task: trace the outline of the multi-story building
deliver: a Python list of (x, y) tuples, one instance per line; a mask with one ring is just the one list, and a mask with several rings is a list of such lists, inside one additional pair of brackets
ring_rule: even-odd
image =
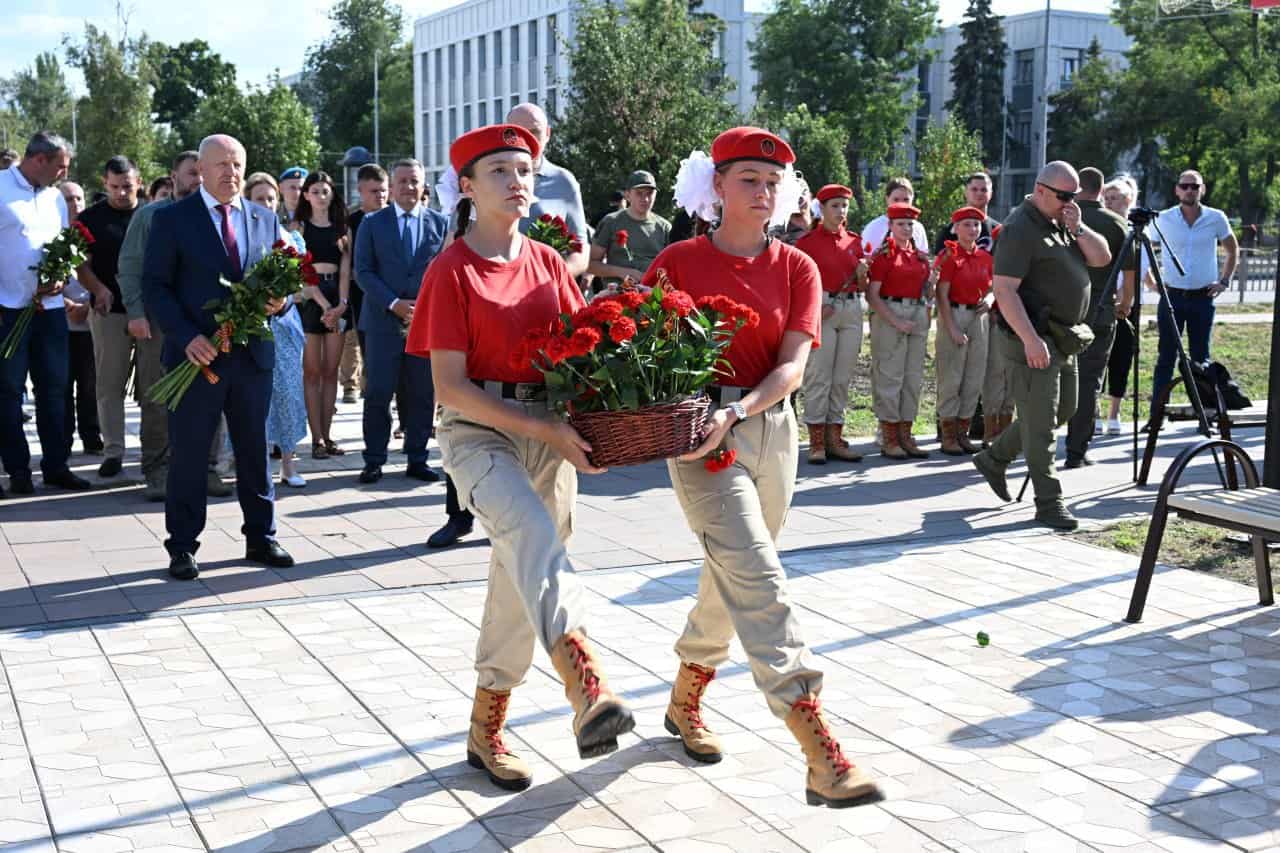
[[(417, 20), (414, 25), (414, 54), (415, 146), (417, 157), (425, 164), (432, 183), (447, 166), (449, 145), (455, 137), (472, 129), (502, 120), (513, 105), (526, 101), (538, 103), (553, 117), (563, 114), (570, 68), (566, 46), (574, 39), (574, 8), (570, 0), (470, 0), (459, 5)], [(744, 11), (743, 0), (706, 0), (699, 11), (716, 15), (727, 24), (715, 47), (736, 87), (729, 97), (745, 115), (753, 107), (756, 75), (750, 61), (749, 42), (754, 38), (760, 15)]]
[[(1004, 17), (1002, 23), (1008, 51), (1004, 78), (1011, 142), (1005, 145), (1002, 162), (987, 165), (1000, 173), (994, 208), (1005, 211), (1030, 192), (1036, 172), (1044, 156), (1048, 97), (1070, 86), (1094, 38), (1098, 40), (1104, 59), (1117, 68), (1124, 67), (1132, 40), (1106, 14), (1052, 10), (1048, 15), (1048, 31), (1046, 39), (1046, 12), (1040, 11)], [(917, 138), (931, 121), (942, 122), (946, 115), (945, 103), (952, 97), (951, 60), (963, 39), (958, 23), (941, 31), (927, 42), (935, 57), (919, 68), (918, 96), (921, 100), (914, 133)]]

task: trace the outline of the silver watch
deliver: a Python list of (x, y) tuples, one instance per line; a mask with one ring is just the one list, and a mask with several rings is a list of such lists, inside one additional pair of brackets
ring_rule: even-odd
[(747, 417), (747, 411), (744, 405), (739, 401), (735, 401), (730, 403), (726, 406), (735, 416), (738, 421), (744, 421)]

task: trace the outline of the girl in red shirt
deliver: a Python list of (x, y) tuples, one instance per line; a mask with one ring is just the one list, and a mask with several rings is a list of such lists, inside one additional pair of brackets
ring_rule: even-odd
[(408, 354), (430, 356), (437, 400), (444, 409), (436, 432), (445, 465), (462, 499), (488, 532), (492, 548), (487, 597), (476, 654), (478, 681), (467, 747), (468, 763), (484, 770), (495, 785), (515, 791), (530, 786), (530, 767), (507, 748), (502, 730), (511, 689), (521, 683), (532, 661), (535, 642), (541, 642), (565, 684), (565, 692), (575, 711), (574, 730), (581, 757), (599, 756), (617, 749), (617, 736), (635, 727), (630, 710), (609, 688), (583, 626), (586, 603), (565, 551), (577, 489), (576, 471), (599, 473), (587, 460), (588, 443), (548, 409), (541, 374), (530, 365), (510, 362), (511, 345), (530, 330), (586, 305), (558, 252), (522, 237), (517, 227), (533, 199), (533, 164), (541, 149), (536, 136), (516, 125), (495, 125), (473, 131), (454, 140), (449, 153), (464, 195), (458, 206), (458, 221), (468, 222), (473, 204), (478, 215), (471, 228), (428, 266), (417, 303), (428, 308), (415, 314), (405, 347)]
[(956, 241), (947, 241), (938, 261), (938, 302), (939, 330), (936, 342), (938, 413), (942, 437), (941, 450), (945, 455), (975, 454), (979, 449), (969, 442), (968, 433), (986, 374), (993, 266), (992, 254), (977, 246), (985, 216), (978, 208), (964, 207), (953, 212), (952, 220)]
[[(675, 649), (681, 660), (664, 722), (668, 732), (681, 738), (687, 755), (706, 764), (722, 760), (721, 744), (701, 718), (701, 697), (717, 668), (728, 659), (730, 641), (736, 632), (747, 653), (754, 678), (774, 714), (784, 720), (801, 745), (808, 764), (806, 795), (809, 804), (851, 805), (880, 797), (875, 781), (845, 758), (828, 726), (818, 700), (823, 680), (805, 643), (786, 591), (786, 576), (775, 546), (793, 494), (798, 450), (797, 426), (787, 398), (800, 385), (809, 351), (819, 344), (821, 278), (812, 258), (766, 235), (765, 227), (776, 215), (783, 220), (795, 205), (794, 155), (785, 141), (759, 128), (737, 127), (718, 136), (709, 157), (699, 151), (686, 160), (677, 179), (677, 202), (692, 214), (722, 203), (722, 223), (713, 233), (670, 245), (652, 263), (644, 283), (654, 285), (662, 274), (697, 298), (721, 293), (759, 313), (759, 324), (741, 329), (724, 355), (728, 362), (710, 396), (719, 407), (710, 418), (705, 441), (689, 455), (668, 463), (673, 485), (690, 526), (703, 546), (705, 555), (696, 603)], [(704, 464), (704, 456), (717, 449), (726, 450), (728, 466)]]
[(845, 411), (848, 403), (849, 390), (862, 342), (863, 312), (858, 289), (865, 285), (868, 268), (859, 235), (845, 230), (845, 219), (853, 192), (847, 187), (832, 184), (822, 187), (815, 198), (821, 203), (822, 219), (819, 225), (799, 238), (794, 245), (816, 261), (822, 279), (821, 339), (824, 345), (809, 357), (804, 376), (805, 421), (809, 436), (808, 463), (823, 464), (828, 457), (857, 463), (862, 458), (842, 438)]
[(882, 453), (890, 459), (927, 458), (928, 452), (919, 448), (912, 435), (912, 424), (918, 412), (930, 318), (928, 305), (937, 273), (931, 273), (927, 257), (915, 247), (912, 236), (920, 211), (912, 205), (890, 205), (886, 215), (890, 222), (889, 236), (873, 258), (869, 275), (868, 303), (874, 313), (871, 322), (871, 346), (873, 405), (880, 423)]

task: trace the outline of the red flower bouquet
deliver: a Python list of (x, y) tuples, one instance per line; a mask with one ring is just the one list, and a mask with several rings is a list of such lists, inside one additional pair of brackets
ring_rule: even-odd
[(537, 220), (531, 222), (527, 235), (532, 240), (549, 245), (563, 256), (581, 251), (583, 246), (578, 237), (570, 231), (565, 220), (561, 217), (543, 213)]
[(41, 300), (56, 283), (65, 283), (74, 275), (76, 268), (89, 259), (89, 248), (96, 241), (88, 229), (78, 221), (63, 229), (42, 248), (42, 256), (38, 265), (31, 268), (36, 271), (37, 287), (31, 304), (23, 308), (13, 326), (0, 345), (0, 358), (7, 359), (12, 357), (25, 336), (33, 314), (38, 310), (43, 310)]
[[(232, 345), (246, 345), (251, 338), (273, 339), (266, 312), (266, 302), (291, 296), (307, 285), (319, 284), (320, 278), (313, 267), (310, 252), (303, 255), (283, 241), (276, 241), (272, 250), (252, 267), (242, 282), (220, 281), (229, 292), (226, 299), (213, 301), (205, 305), (206, 309), (217, 309), (215, 316), (218, 327), (210, 342), (222, 353), (230, 353)], [(219, 377), (211, 368), (187, 361), (167, 372), (148, 392), (154, 402), (165, 404), (171, 410), (176, 410), (182, 398), (199, 373), (211, 384), (217, 384)]]

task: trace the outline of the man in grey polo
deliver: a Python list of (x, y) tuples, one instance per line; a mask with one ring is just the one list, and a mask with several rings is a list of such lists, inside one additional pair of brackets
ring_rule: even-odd
[[(571, 277), (576, 278), (586, 273), (589, 259), (587, 226), (579, 183), (570, 171), (549, 161), (543, 156), (534, 163), (535, 175), (534, 201), (531, 205), (529, 215), (520, 222), (520, 233), (526, 233), (530, 224), (544, 214), (563, 218), (572, 234), (576, 235), (581, 247), (580, 251), (570, 253), (565, 258)], [(546, 113), (534, 103), (522, 103), (513, 108), (506, 117), (506, 122), (526, 128), (539, 139), (544, 152), (552, 134)]]
[(670, 242), (671, 222), (652, 212), (658, 190), (653, 174), (639, 169), (628, 176), (624, 191), (627, 207), (603, 217), (592, 240), (590, 273), (611, 283), (630, 277), (638, 283), (654, 260)]

